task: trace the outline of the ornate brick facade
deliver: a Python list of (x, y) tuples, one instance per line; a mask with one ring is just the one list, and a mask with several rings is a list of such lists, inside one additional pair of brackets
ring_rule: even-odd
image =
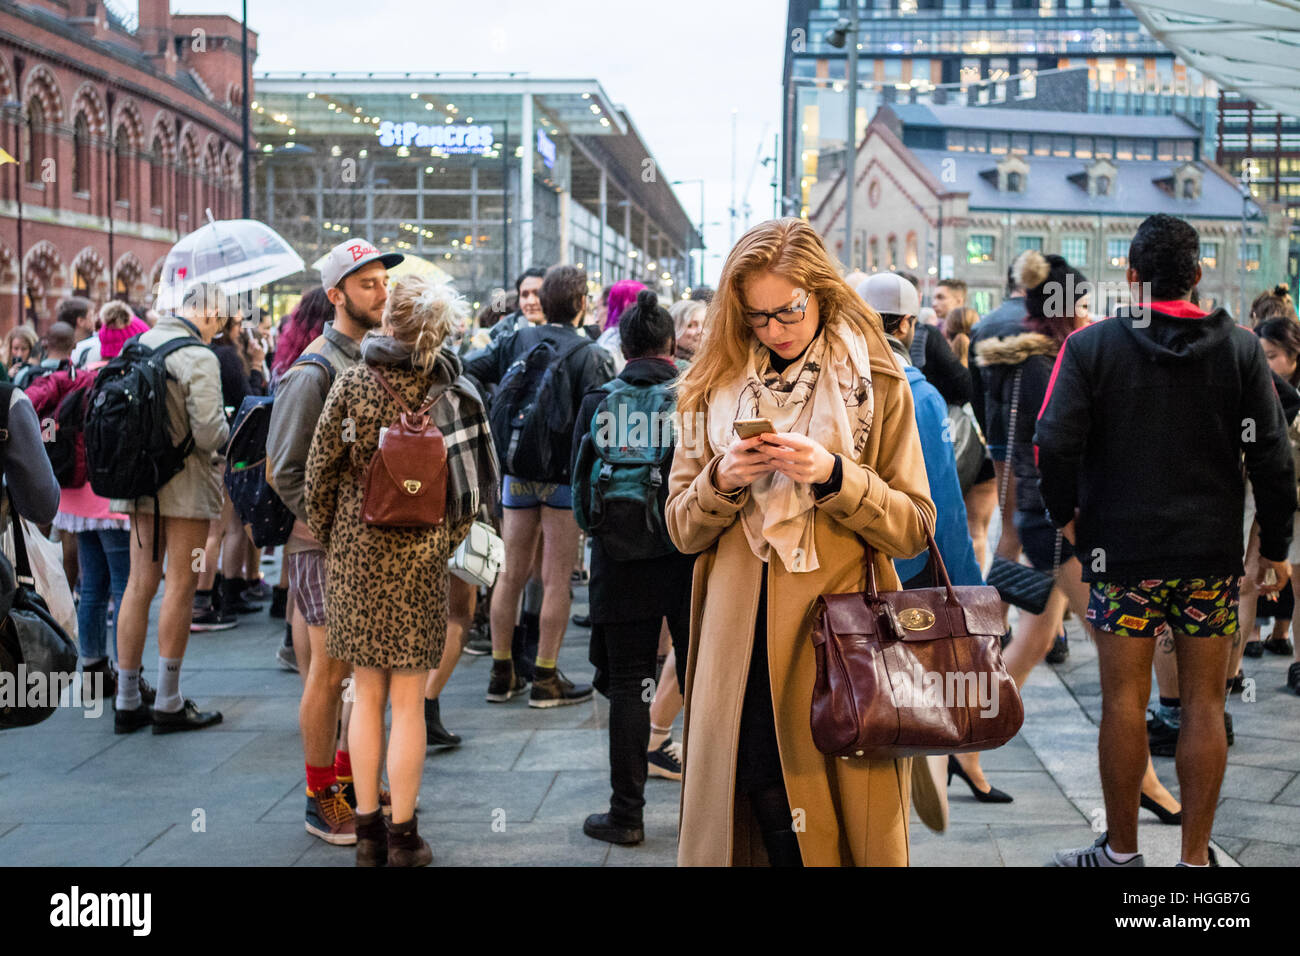
[[(165, 254), (175, 241), (206, 221), (206, 209), (219, 219), (240, 216), (242, 102), (240, 24), (227, 16), (171, 15), (167, 0), (140, 0), (138, 25), (122, 21), (107, 4), (93, 0), (41, 0), (19, 4), (0, 0), (0, 146), (20, 163), (0, 166), (0, 336), (23, 316), (43, 331), (52, 320), (59, 298), (78, 292), (100, 303), (114, 296), (141, 306), (150, 302)], [(256, 53), (256, 36), (250, 32), (250, 72)]]

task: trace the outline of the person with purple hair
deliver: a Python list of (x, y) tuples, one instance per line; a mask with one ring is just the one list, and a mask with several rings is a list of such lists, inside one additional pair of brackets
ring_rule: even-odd
[(597, 344), (609, 351), (614, 359), (616, 374), (621, 372), (626, 363), (622, 352), (619, 334), (619, 320), (623, 312), (636, 302), (638, 294), (647, 287), (636, 280), (626, 279), (615, 282), (610, 290), (607, 309), (602, 333), (597, 340)]
[(334, 317), (334, 309), (322, 286), (315, 286), (305, 293), (296, 307), (283, 321), (273, 361), (273, 384), (301, 355), (306, 346), (321, 334), (325, 323)]

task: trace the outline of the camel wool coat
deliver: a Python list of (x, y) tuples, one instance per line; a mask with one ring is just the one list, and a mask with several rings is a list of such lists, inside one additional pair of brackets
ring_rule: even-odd
[(881, 591), (900, 587), (891, 558), (913, 556), (925, 548), (925, 526), (933, 527), (935, 520), (909, 386), (881, 331), (874, 329), (867, 342), (873, 380), (874, 418), (866, 445), (857, 463), (842, 455), (842, 488), (816, 503), (814, 533), (820, 567), (813, 572), (789, 573), (776, 555), (766, 564), (753, 554), (738, 516), (749, 492), (733, 502), (719, 495), (712, 477), (726, 449), (692, 449), (680, 443), (675, 453), (666, 516), (670, 537), (683, 553), (699, 553), (693, 580), (690, 641), (685, 688), (684, 767), (678, 865), (761, 865), (768, 862), (761, 835), (744, 796), (735, 792), (737, 743), (763, 573), (767, 573), (767, 643), (778, 749), (802, 858), (807, 866), (907, 865), (911, 759), (881, 760), (827, 758), (814, 745), (809, 722), (816, 664), (811, 639), (812, 607), (819, 594), (865, 591), (865, 541), (875, 548), (875, 571)]

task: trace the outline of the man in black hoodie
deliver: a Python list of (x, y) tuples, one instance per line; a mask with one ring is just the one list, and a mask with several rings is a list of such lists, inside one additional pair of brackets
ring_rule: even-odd
[[(1165, 622), (1173, 629), (1183, 714), (1177, 757), (1183, 811), (1181, 865), (1215, 865), (1208, 841), (1226, 762), (1224, 678), (1232, 638), (1237, 632), (1238, 588), (1243, 569), (1240, 529), (1244, 504), (1242, 461), (1253, 485), (1261, 538), (1261, 590), (1274, 593), (1290, 576), (1286, 562), (1297, 491), (1285, 423), (1259, 341), (1221, 309), (1207, 315), (1189, 301), (1201, 276), (1198, 232), (1182, 219), (1158, 214), (1142, 222), (1131, 244), (1127, 278), (1135, 305), (1069, 336), (1058, 358), (1035, 433), (1042, 496), (1052, 519), (1073, 541), (1092, 591), (1086, 617), (1098, 649), (1103, 701), (1098, 753), (1109, 830), (1091, 847), (1056, 854), (1056, 866), (1142, 866), (1136, 838), (1140, 785), (1148, 757), (1144, 724), (1156, 630)], [(1269, 568), (1277, 580), (1262, 580)]]

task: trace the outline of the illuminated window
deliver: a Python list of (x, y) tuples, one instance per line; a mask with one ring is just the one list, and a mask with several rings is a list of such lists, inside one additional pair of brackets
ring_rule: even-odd
[(1129, 241), (1122, 238), (1107, 239), (1107, 257), (1110, 267), (1127, 268), (1128, 262), (1128, 253)]
[(1214, 241), (1202, 241), (1200, 244), (1200, 257), (1203, 269), (1217, 269), (1219, 257), (1219, 243)]
[(994, 261), (995, 239), (994, 235), (976, 234), (968, 237), (966, 245), (968, 263), (977, 263)]
[(1261, 246), (1260, 242), (1245, 242), (1244, 249), (1245, 267), (1247, 271), (1256, 271), (1260, 270)]

